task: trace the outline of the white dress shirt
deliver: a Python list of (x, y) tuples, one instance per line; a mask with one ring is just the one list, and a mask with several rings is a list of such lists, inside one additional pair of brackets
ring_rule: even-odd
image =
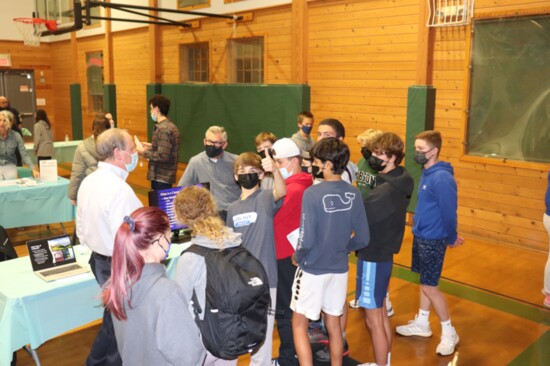
[(130, 215), (134, 210), (144, 206), (126, 182), (128, 172), (112, 164), (104, 162), (98, 162), (98, 169), (89, 175), (83, 180), (78, 192), (77, 201), (77, 213), (76, 217), (77, 235), (81, 243), (97, 253), (107, 256), (112, 256), (115, 236), (125, 216)]

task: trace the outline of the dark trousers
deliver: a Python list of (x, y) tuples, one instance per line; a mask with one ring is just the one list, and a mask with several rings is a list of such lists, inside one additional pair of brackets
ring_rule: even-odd
[[(118, 350), (111, 314), (108, 310), (104, 310), (102, 325), (95, 339), (88, 357), (85, 364), (87, 366), (121, 366), (122, 362)], [(95, 278), (101, 287), (110, 278), (111, 272), (111, 263), (110, 259), (101, 258), (93, 252), (89, 262)]]
[(275, 319), (276, 317), (277, 327), (281, 343), (280, 342), (278, 361), (281, 366), (298, 366), (294, 344), (291, 321), (293, 312), (290, 308), (290, 304), (292, 295), (292, 286), (297, 267), (292, 264), (291, 257), (277, 260), (278, 280)]
[(151, 180), (151, 186), (152, 190), (161, 190), (165, 189), (172, 188), (172, 184), (153, 180), (152, 182)]

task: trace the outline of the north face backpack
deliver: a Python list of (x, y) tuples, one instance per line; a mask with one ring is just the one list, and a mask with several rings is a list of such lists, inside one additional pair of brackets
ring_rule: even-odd
[(205, 258), (207, 273), (204, 319), (200, 319), (201, 310), (195, 291), (192, 299), (196, 322), (199, 328), (205, 348), (215, 357), (229, 360), (253, 351), (265, 340), (266, 334), (268, 309), (271, 302), (267, 275), (263, 266), (250, 252), (241, 246), (223, 249), (211, 249), (192, 244), (183, 254), (188, 252), (200, 255)]

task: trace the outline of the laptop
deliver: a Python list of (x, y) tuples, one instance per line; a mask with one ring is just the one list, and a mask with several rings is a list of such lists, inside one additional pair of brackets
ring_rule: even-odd
[(77, 263), (74, 249), (69, 235), (61, 235), (55, 237), (45, 238), (29, 241), (26, 243), (33, 270), (36, 275), (42, 279), (48, 282), (65, 278), (91, 271), (88, 267), (83, 267)]

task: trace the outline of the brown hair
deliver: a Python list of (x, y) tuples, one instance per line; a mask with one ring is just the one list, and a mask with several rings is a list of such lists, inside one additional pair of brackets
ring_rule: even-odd
[(309, 118), (313, 119), (314, 117), (312, 113), (308, 111), (304, 111), (300, 113), (299, 113), (297, 117), (297, 123), (301, 123), (305, 118)]
[(418, 139), (423, 140), (429, 145), (438, 149), (438, 156), (442, 146), (442, 139), (441, 135), (439, 131), (432, 130), (428, 130), (420, 133), (415, 136), (415, 139)]
[(258, 154), (251, 152), (244, 152), (239, 155), (233, 164), (233, 168), (234, 174), (237, 174), (238, 170), (247, 166), (251, 166), (263, 171), (261, 160), (261, 158)]
[(106, 118), (106, 114), (97, 114), (93, 122), (92, 131), (93, 129), (93, 136), (96, 140), (98, 136), (103, 132), (111, 127), (110, 125), (110, 121)]
[(193, 236), (204, 236), (214, 241), (223, 247), (223, 241), (227, 236), (228, 232), (223, 222), (218, 215), (216, 205), (209, 191), (204, 188), (194, 186), (190, 186), (181, 190), (177, 195), (174, 201), (174, 210), (178, 221), (190, 227), (193, 231)]
[(383, 153), (390, 159), (392, 155), (396, 157), (395, 164), (396, 166), (400, 164), (403, 159), (404, 155), (404, 143), (402, 139), (395, 133), (387, 132), (377, 137), (371, 144), (372, 152)]
[(255, 145), (258, 146), (265, 141), (270, 141), (272, 144), (276, 142), (278, 140), (277, 139), (276, 135), (271, 132), (260, 132), (255, 138)]

